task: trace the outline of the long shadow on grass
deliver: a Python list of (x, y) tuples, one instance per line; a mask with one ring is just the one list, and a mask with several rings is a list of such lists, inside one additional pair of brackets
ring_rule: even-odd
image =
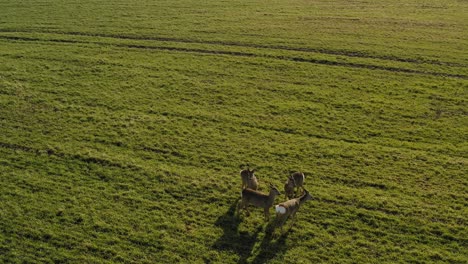
[(239, 200), (235, 200), (226, 213), (218, 218), (214, 225), (222, 228), (224, 232), (222, 236), (214, 243), (213, 248), (217, 250), (223, 250), (232, 252), (236, 253), (239, 257), (238, 263), (246, 263), (248, 259), (257, 240), (258, 235), (262, 228), (261, 226), (256, 230), (254, 234), (250, 234), (247, 232), (241, 232), (239, 233), (238, 229), (239, 225), (242, 221), (236, 214), (237, 205)]
[[(274, 258), (278, 255), (282, 255), (287, 249), (286, 242), (290, 230), (284, 234), (282, 234), (278, 237), (278, 230), (275, 234), (275, 224), (277, 224), (273, 221), (266, 226), (265, 231), (265, 235), (260, 245), (259, 252), (255, 258), (252, 262), (254, 264), (266, 263), (270, 260)], [(277, 238), (274, 242), (273, 240), (274, 238)]]

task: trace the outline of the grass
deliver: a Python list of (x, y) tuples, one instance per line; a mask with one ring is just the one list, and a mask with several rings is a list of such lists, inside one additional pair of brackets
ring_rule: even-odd
[[(467, 263), (468, 105), (467, 23), (468, 5), (462, 1), (283, 1), (107, 1), (82, 1), (75, 3), (56, 1), (0, 1), (0, 249), (0, 263), (178, 263)], [(271, 234), (272, 222), (264, 223), (262, 210), (252, 208), (250, 216), (234, 216), (240, 190), (239, 165), (249, 163), (256, 168), (262, 191), (267, 192), (267, 182), (282, 186), (289, 172), (300, 170), (306, 173), (306, 186), (314, 199), (301, 206), (296, 223), (285, 235)]]

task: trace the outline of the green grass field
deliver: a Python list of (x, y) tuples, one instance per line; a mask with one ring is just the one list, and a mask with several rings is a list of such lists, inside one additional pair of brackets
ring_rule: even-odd
[[(156, 0), (126, 1), (0, 0), (0, 263), (468, 263), (468, 2), (459, 0), (393, 1), (306, 0), (230, 1)], [(303, 171), (306, 175), (306, 187), (314, 197), (300, 208), (295, 225), (283, 235), (269, 232), (274, 221), (264, 222), (262, 209), (252, 207), (250, 216), (235, 216), (241, 186), (239, 166), (247, 163), (256, 168), (261, 190), (267, 192), (269, 182), (281, 188), (290, 172)], [(282, 194), (275, 203), (286, 200)]]

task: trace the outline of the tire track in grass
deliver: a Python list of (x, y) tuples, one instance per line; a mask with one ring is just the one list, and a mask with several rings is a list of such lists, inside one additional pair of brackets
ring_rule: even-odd
[[(383, 215), (397, 217), (417, 217), (421, 219), (425, 219), (432, 222), (455, 223), (461, 226), (465, 226), (466, 224), (464, 220), (460, 220), (456, 215), (445, 215), (442, 217), (439, 215), (434, 215), (427, 216), (419, 214), (407, 206), (401, 205), (396, 208), (392, 208), (381, 206), (377, 206), (369, 204), (364, 201), (357, 201), (341, 199), (333, 199), (322, 197), (317, 197), (317, 196), (312, 199), (319, 203), (330, 205), (333, 205), (345, 208), (353, 208), (362, 210), (366, 211), (370, 213), (375, 212), (382, 213)], [(404, 211), (401, 209), (406, 209)]]
[(389, 209), (391, 208), (378, 207), (374, 207), (364, 203), (358, 203), (350, 201), (344, 201), (334, 200), (326, 198), (318, 198), (314, 197), (313, 200), (323, 203), (346, 207), (354, 207), (358, 209), (363, 209), (369, 211), (373, 211), (383, 213), (387, 215), (404, 215), (404, 213), (397, 210)]
[(328, 181), (332, 183), (338, 183), (347, 186), (352, 186), (356, 188), (372, 188), (376, 189), (385, 190), (395, 189), (395, 186), (391, 186), (387, 184), (374, 182), (370, 182), (354, 179), (329, 176), (321, 176), (320, 178), (325, 181)]
[(80, 32), (74, 31), (66, 32), (23, 30), (19, 31), (2, 29), (0, 33), (28, 33), (51, 34), (70, 36), (98, 37), (105, 38), (119, 39), (124, 40), (170, 42), (178, 43), (199, 44), (208, 44), (225, 46), (251, 48), (280, 50), (285, 51), (292, 51), (333, 55), (370, 59), (376, 59), (399, 62), (404, 62), (420, 64), (424, 63), (429, 64), (443, 66), (466, 67), (468, 64), (450, 62), (446, 62), (435, 60), (418, 59), (414, 58), (401, 58), (396, 56), (384, 55), (373, 55), (358, 51), (337, 50), (299, 47), (291, 47), (280, 45), (263, 45), (259, 44), (222, 41), (208, 40), (203, 41), (190, 39), (166, 37), (157, 37), (141, 36), (143, 37), (115, 34), (91, 33)]
[(468, 79), (467, 75), (436, 72), (415, 70), (411, 69), (386, 66), (347, 62), (340, 62), (322, 59), (302, 58), (293, 56), (258, 54), (247, 52), (233, 51), (200, 49), (196, 48), (168, 47), (143, 45), (139, 44), (124, 44), (89, 41), (58, 39), (44, 39), (28, 37), (8, 36), (0, 36), (0, 39), (3, 39), (17, 41), (42, 42), (50, 42), (74, 44), (101, 45), (118, 47), (123, 48), (136, 49), (157, 50), (168, 51), (214, 55), (222, 55), (242, 57), (251, 57), (273, 59), (303, 63), (309, 63), (319, 65), (343, 67), (372, 70), (379, 70), (400, 73), (427, 75), (438, 77), (446, 77), (464, 79)]
[[(379, 216), (371, 212), (367, 213), (357, 211), (356, 217), (352, 219), (348, 219), (347, 224), (339, 223), (331, 223), (326, 220), (316, 220), (312, 219), (308, 221), (324, 229), (333, 233), (335, 228), (349, 232), (355, 233), (359, 232), (364, 234), (368, 237), (379, 237), (390, 236), (396, 238), (406, 239), (410, 237), (415, 240), (424, 239), (443, 244), (452, 243), (450, 242), (464, 243), (468, 242), (464, 237), (446, 233), (438, 236), (436, 231), (426, 229), (424, 225), (401, 225), (398, 219), (404, 218), (399, 216), (385, 217)], [(356, 222), (358, 221), (365, 225), (348, 224), (348, 222)], [(385, 226), (392, 228), (387, 228), (383, 231), (380, 229)]]
[[(356, 140), (348, 138), (335, 137), (325, 134), (315, 133), (308, 131), (300, 131), (287, 127), (274, 127), (270, 125), (254, 124), (240, 120), (234, 119), (232, 117), (224, 116), (220, 116), (215, 118), (208, 115), (200, 115), (202, 114), (195, 115), (192, 113), (173, 112), (169, 113), (163, 113), (167, 116), (189, 120), (197, 120), (216, 123), (230, 124), (230, 127), (245, 127), (262, 131), (272, 131), (294, 136), (312, 138), (329, 142), (343, 142), (347, 144), (366, 145), (370, 144), (387, 148), (389, 150), (399, 150), (401, 149), (413, 151), (420, 151), (426, 153), (436, 153), (441, 156), (455, 158), (462, 158), (464, 157), (451, 153), (450, 155), (433, 150), (429, 148), (414, 148), (402, 146), (394, 146), (383, 143), (368, 142), (364, 140)], [(390, 186), (380, 186), (377, 184), (373, 186), (368, 186), (382, 189), (387, 188), (393, 188)], [(151, 112), (147, 112), (147, 114), (152, 114)], [(366, 185), (365, 183), (361, 183), (362, 185)], [(352, 185), (352, 182), (348, 183)], [(329, 180), (334, 180), (330, 178)]]
[(46, 154), (50, 156), (54, 156), (62, 158), (68, 158), (80, 161), (86, 163), (91, 163), (109, 167), (115, 167), (123, 169), (142, 170), (139, 166), (132, 164), (124, 164), (103, 158), (87, 156), (79, 154), (71, 154), (62, 152), (58, 152), (52, 149), (39, 149), (27, 146), (11, 143), (4, 142), (0, 142), (0, 148), (9, 149), (17, 151), (17, 150), (25, 152), (32, 153), (37, 155)]
[[(241, 122), (237, 122), (236, 121), (237, 125), (246, 126), (251, 128), (263, 130), (274, 131), (287, 134), (302, 136), (310, 137), (318, 139), (334, 141), (340, 141), (353, 144), (367, 144), (367, 142), (359, 140), (344, 138), (337, 138), (322, 134), (309, 132), (299, 131), (290, 128), (274, 127), (258, 124), (254, 125), (249, 123)], [(180, 113), (171, 113), (172, 117), (173, 116), (179, 117), (187, 119), (200, 118), (200, 116), (196, 117), (190, 114)], [(403, 148), (404, 149), (408, 149), (421, 151), (428, 152), (433, 152), (428, 149), (417, 149), (405, 147), (396, 147), (397, 149)], [(213, 122), (220, 122), (216, 119), (209, 118), (205, 116), (204, 118), (208, 121)], [(385, 144), (377, 144), (381, 146), (395, 148), (395, 147)], [(233, 122), (232, 120), (224, 119), (223, 118), (223, 122)], [(442, 153), (436, 152), (440, 155)], [(75, 41), (68, 41), (71, 42), (77, 42)]]
[[(411, 214), (407, 214), (403, 213), (392, 215), (385, 214), (379, 215), (376, 210), (367, 210), (366, 208), (352, 207), (345, 207), (344, 210), (355, 213), (355, 216), (348, 220), (347, 222), (353, 222), (358, 221), (366, 226), (350, 225), (346, 225), (338, 224), (337, 227), (346, 229), (355, 232), (360, 232), (373, 233), (378, 236), (387, 234), (388, 235), (405, 237), (406, 236), (418, 236), (417, 240), (422, 238), (446, 245), (453, 242), (463, 244), (467, 243), (468, 241), (462, 233), (462, 230), (465, 225), (464, 223), (450, 224), (446, 221), (441, 221), (443, 219), (436, 219), (432, 216), (415, 216)], [(436, 221), (444, 222), (452, 227), (452, 231), (446, 230), (442, 232), (437, 224), (432, 224)], [(323, 222), (317, 221), (316, 223), (326, 229), (334, 225), (326, 221)], [(446, 218), (446, 220), (454, 220), (454, 216)], [(333, 205), (341, 207), (338, 203)], [(400, 223), (412, 223), (410, 224), (402, 224)], [(381, 230), (385, 228), (385, 232)]]

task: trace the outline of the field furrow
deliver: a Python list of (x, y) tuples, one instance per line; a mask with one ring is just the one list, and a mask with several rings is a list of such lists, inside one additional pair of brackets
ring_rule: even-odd
[[(208, 54), (223, 56), (223, 55), (245, 57), (255, 57), (290, 61), (304, 63), (308, 63), (331, 66), (345, 67), (387, 71), (412, 74), (420, 74), (444, 77), (468, 79), (468, 75), (443, 72), (438, 72), (388, 66), (376, 64), (369, 64), (353, 62), (347, 62), (339, 61), (334, 58), (329, 60), (325, 59), (309, 57), (299, 57), (287, 55), (276, 55), (269, 53), (263, 53), (262, 50), (254, 50), (253, 52), (248, 52), (228, 50), (220, 50), (184, 47), (158, 46), (154, 45), (154, 40), (161, 41), (157, 39), (152, 39), (152, 44), (132, 44), (114, 43), (93, 41), (66, 39), (54, 39), (47, 38), (43, 39), (39, 38), (14, 36), (0, 36), (0, 39), (34, 42), (42, 43), (42, 45), (47, 45), (47, 42), (51, 42), (75, 44), (86, 44), (121, 47), (121, 48), (140, 49), (168, 51)], [(346, 57), (353, 57), (377, 59), (386, 61), (388, 58), (380, 58), (356, 56), (351, 56), (344, 54), (325, 52), (313, 52), (320, 54), (343, 55)], [(417, 62), (413, 60), (395, 60), (400, 62), (421, 64), (421, 62)], [(253, 48), (258, 49), (258, 46), (226, 45), (229, 46)], [(188, 41), (168, 40), (162, 40), (177, 43), (192, 43)], [(466, 65), (461, 65), (453, 64), (449, 66), (455, 66), (461, 69), (467, 69)], [(223, 43), (194, 43), (199, 44), (213, 44), (225, 46)], [(434, 63), (430, 62), (427, 64), (440, 65), (447, 65), (443, 63)], [(132, 38), (116, 38), (127, 40), (141, 40)], [(282, 49), (282, 52), (289, 51), (288, 49)], [(302, 52), (304, 50), (292, 50)], [(109, 38), (106, 36), (98, 36), (103, 37)], [(110, 37), (115, 39), (115, 37)]]

